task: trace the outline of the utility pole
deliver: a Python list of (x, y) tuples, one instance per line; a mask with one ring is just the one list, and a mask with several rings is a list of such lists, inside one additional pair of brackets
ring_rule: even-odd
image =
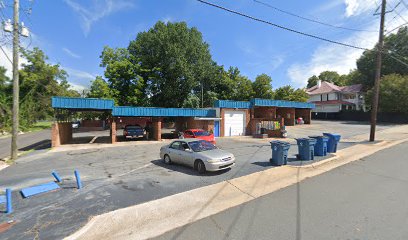
[(374, 91), (372, 103), (371, 116), (371, 121), (370, 136), (369, 140), (374, 142), (375, 138), (375, 137), (377, 118), (378, 107), (379, 97), (380, 79), (381, 77), (382, 55), (384, 40), (384, 22), (386, 10), (386, 0), (382, 0), (381, 11), (380, 29), (379, 34), (379, 39), (377, 52), (376, 67), (375, 78)]
[(203, 108), (203, 82), (201, 82), (201, 108)]
[(18, 153), (17, 139), (18, 135), (19, 125), (19, 68), (18, 70), (19, 62), (19, 0), (14, 0), (14, 5), (13, 20), (14, 18), (13, 27), (13, 97), (12, 120), (12, 131), (11, 154), (11, 159), (17, 159)]

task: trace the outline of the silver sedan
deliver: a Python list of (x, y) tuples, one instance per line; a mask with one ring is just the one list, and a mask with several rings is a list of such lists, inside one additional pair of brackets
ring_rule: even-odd
[(207, 141), (203, 140), (191, 139), (181, 139), (173, 141), (171, 144), (162, 147), (160, 150), (160, 156), (166, 164), (176, 163), (192, 167), (196, 170), (201, 174), (207, 171), (217, 171), (229, 168), (235, 165), (235, 158), (233, 154), (223, 150), (219, 149), (211, 143)]

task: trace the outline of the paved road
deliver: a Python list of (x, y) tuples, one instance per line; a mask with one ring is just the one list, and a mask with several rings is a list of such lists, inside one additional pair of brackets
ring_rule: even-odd
[[(46, 147), (46, 148), (50, 147), (50, 144), (51, 130), (47, 129), (48, 130), (43, 130), (35, 132), (28, 133), (22, 134), (18, 136), (18, 146), (20, 151), (24, 151), (32, 149), (36, 149), (41, 146), (42, 147)], [(5, 138), (1, 138), (0, 141), (0, 159), (6, 158), (6, 157), (10, 156), (11, 137), (7, 137)]]
[(403, 240), (408, 239), (408, 193), (407, 189), (408, 179), (408, 158), (407, 154), (408, 142), (380, 152), (363, 159), (343, 166), (321, 175), (304, 181), (299, 184), (286, 188), (204, 219), (187, 226), (171, 231), (156, 239), (291, 239), (323, 240), (330, 239), (399, 239)]

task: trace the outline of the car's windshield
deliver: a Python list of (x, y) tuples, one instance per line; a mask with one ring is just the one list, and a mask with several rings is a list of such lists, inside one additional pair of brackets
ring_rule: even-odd
[(126, 126), (126, 129), (141, 129), (141, 126)]
[(210, 136), (210, 133), (206, 131), (198, 131), (194, 132), (195, 136)]
[(189, 143), (190, 148), (195, 152), (199, 152), (211, 150), (216, 149), (216, 146), (206, 141), (203, 140), (199, 141), (194, 141)]

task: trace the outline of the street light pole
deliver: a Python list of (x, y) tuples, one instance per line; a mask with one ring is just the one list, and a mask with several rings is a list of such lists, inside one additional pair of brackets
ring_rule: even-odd
[(18, 155), (18, 150), (17, 141), (19, 125), (19, 68), (18, 70), (19, 62), (19, 0), (14, 0), (14, 7), (13, 20), (14, 18), (13, 27), (13, 97), (12, 120), (12, 131), (11, 154), (11, 159), (16, 160)]
[(382, 0), (380, 25), (379, 38), (377, 53), (376, 66), (375, 78), (374, 91), (372, 103), (371, 116), (371, 121), (370, 136), (369, 140), (371, 141), (375, 141), (375, 137), (377, 118), (379, 95), (380, 82), (381, 74), (382, 59), (382, 55), (384, 40), (384, 24), (386, 5), (386, 0)]

